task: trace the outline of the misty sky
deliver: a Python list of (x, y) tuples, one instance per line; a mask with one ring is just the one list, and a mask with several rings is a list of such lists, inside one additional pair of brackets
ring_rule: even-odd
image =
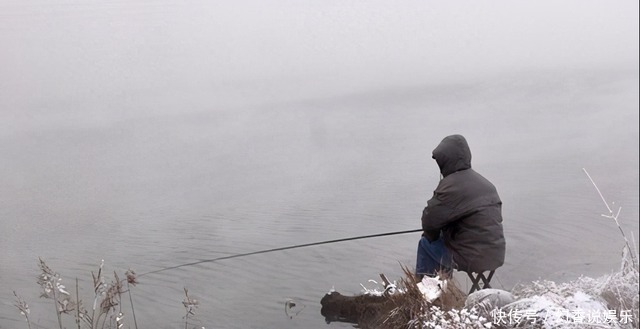
[(176, 107), (212, 98), (221, 106), (275, 99), (330, 95), (397, 85), (456, 82), (484, 78), (507, 72), (544, 69), (638, 69), (638, 1), (463, 1), (454, 3), (437, 1), (88, 1), (44, 1), (0, 0), (0, 127), (9, 130), (35, 120), (52, 120), (51, 110), (56, 110), (56, 117), (77, 116), (79, 112), (90, 111), (86, 119), (116, 116), (130, 116), (136, 98), (145, 95), (163, 98), (159, 103), (175, 102)]

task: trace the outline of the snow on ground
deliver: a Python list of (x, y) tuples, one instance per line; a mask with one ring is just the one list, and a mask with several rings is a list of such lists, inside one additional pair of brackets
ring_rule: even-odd
[(639, 314), (639, 277), (638, 266), (631, 253), (623, 253), (621, 267), (619, 271), (596, 279), (588, 277), (582, 277), (566, 283), (560, 283), (544, 280), (517, 287), (512, 291), (517, 301), (498, 310), (494, 310), (493, 316), (494, 323), (498, 322), (506, 327), (516, 327), (520, 326), (542, 328), (638, 328)]
[[(546, 280), (533, 282), (515, 287), (511, 292), (515, 301), (506, 305), (495, 306), (487, 299), (464, 309), (442, 310), (435, 306), (426, 307), (424, 314), (418, 316), (408, 324), (408, 328), (542, 328), (546, 329), (565, 328), (618, 328), (622, 329), (639, 328), (639, 272), (636, 258), (628, 252), (623, 252), (620, 270), (599, 278), (581, 277), (567, 283), (558, 283)], [(438, 288), (446, 286), (446, 282), (439, 281), (439, 279), (430, 279), (417, 285), (428, 302), (440, 295)], [(383, 294), (379, 289), (368, 289), (363, 286), (364, 294)], [(396, 289), (395, 293), (403, 293), (403, 289)]]

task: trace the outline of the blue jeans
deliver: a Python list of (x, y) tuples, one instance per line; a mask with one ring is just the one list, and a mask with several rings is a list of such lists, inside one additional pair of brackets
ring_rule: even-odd
[(419, 242), (417, 252), (416, 271), (416, 275), (420, 277), (420, 278), (425, 275), (430, 276), (435, 276), (440, 271), (452, 272), (453, 262), (451, 253), (444, 244), (442, 237), (430, 243), (427, 238), (422, 237)]

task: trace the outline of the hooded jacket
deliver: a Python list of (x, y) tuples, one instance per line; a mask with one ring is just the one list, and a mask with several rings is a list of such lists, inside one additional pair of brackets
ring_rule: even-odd
[(504, 264), (506, 242), (503, 233), (501, 207), (502, 203), (494, 185), (471, 168), (471, 153), (465, 137), (458, 135), (453, 135), (444, 138), (440, 144), (433, 150), (433, 157), (440, 168), (442, 178), (423, 212), (422, 221), (423, 235), (432, 241), (442, 237), (447, 248), (451, 251), (456, 269), (464, 271), (481, 272), (487, 270), (493, 270)]

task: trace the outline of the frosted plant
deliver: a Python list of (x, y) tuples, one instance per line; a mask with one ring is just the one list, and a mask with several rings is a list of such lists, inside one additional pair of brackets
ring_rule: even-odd
[[(630, 253), (631, 260), (634, 268), (638, 268), (637, 254), (637, 250), (636, 248), (632, 248), (618, 220), (619, 215), (621, 211), (622, 207), (618, 207), (617, 211), (615, 213), (609, 205), (609, 204), (606, 200), (595, 182), (584, 167), (583, 170), (587, 176), (594, 186), (606, 207), (609, 213), (607, 214), (602, 214), (603, 217), (613, 219), (618, 227), (620, 231), (628, 249)], [(636, 253), (634, 256), (633, 252)]]
[(398, 293), (403, 293), (402, 289), (398, 288), (397, 283), (394, 281), (393, 283), (385, 284), (380, 283), (372, 279), (367, 281), (374, 284), (374, 288), (367, 288), (364, 284), (360, 284), (364, 295), (371, 295), (375, 296), (392, 295)]
[(39, 267), (41, 271), (37, 282), (42, 288), (42, 292), (41, 297), (53, 300), (56, 308), (56, 313), (60, 329), (63, 329), (61, 315), (63, 313), (69, 313), (75, 309), (75, 303), (73, 303), (69, 297), (70, 294), (66, 291), (66, 287), (61, 283), (62, 279), (59, 274), (54, 271), (49, 267), (46, 264), (42, 258), (39, 258)]
[(18, 309), (23, 316), (24, 316), (27, 323), (29, 329), (31, 328), (31, 326), (29, 318), (30, 310), (28, 304), (19, 296), (17, 294), (14, 290), (13, 293), (16, 298), (16, 304), (14, 304)]
[(134, 323), (134, 325), (136, 329), (138, 328), (137, 323), (132, 295), (130, 286), (132, 285), (134, 286), (138, 283), (136, 273), (134, 270), (130, 269), (125, 272), (125, 274), (127, 282), (127, 289), (131, 306)]
[(124, 315), (121, 311), (116, 317), (116, 329), (121, 329), (124, 325)]
[(191, 298), (188, 294), (188, 290), (185, 286), (184, 290), (185, 294), (185, 298), (182, 303), (185, 308), (186, 314), (184, 318), (185, 318), (185, 329), (189, 328), (188, 327), (189, 321), (189, 317), (191, 317), (195, 316), (195, 310), (198, 308), (199, 304), (198, 300)]

